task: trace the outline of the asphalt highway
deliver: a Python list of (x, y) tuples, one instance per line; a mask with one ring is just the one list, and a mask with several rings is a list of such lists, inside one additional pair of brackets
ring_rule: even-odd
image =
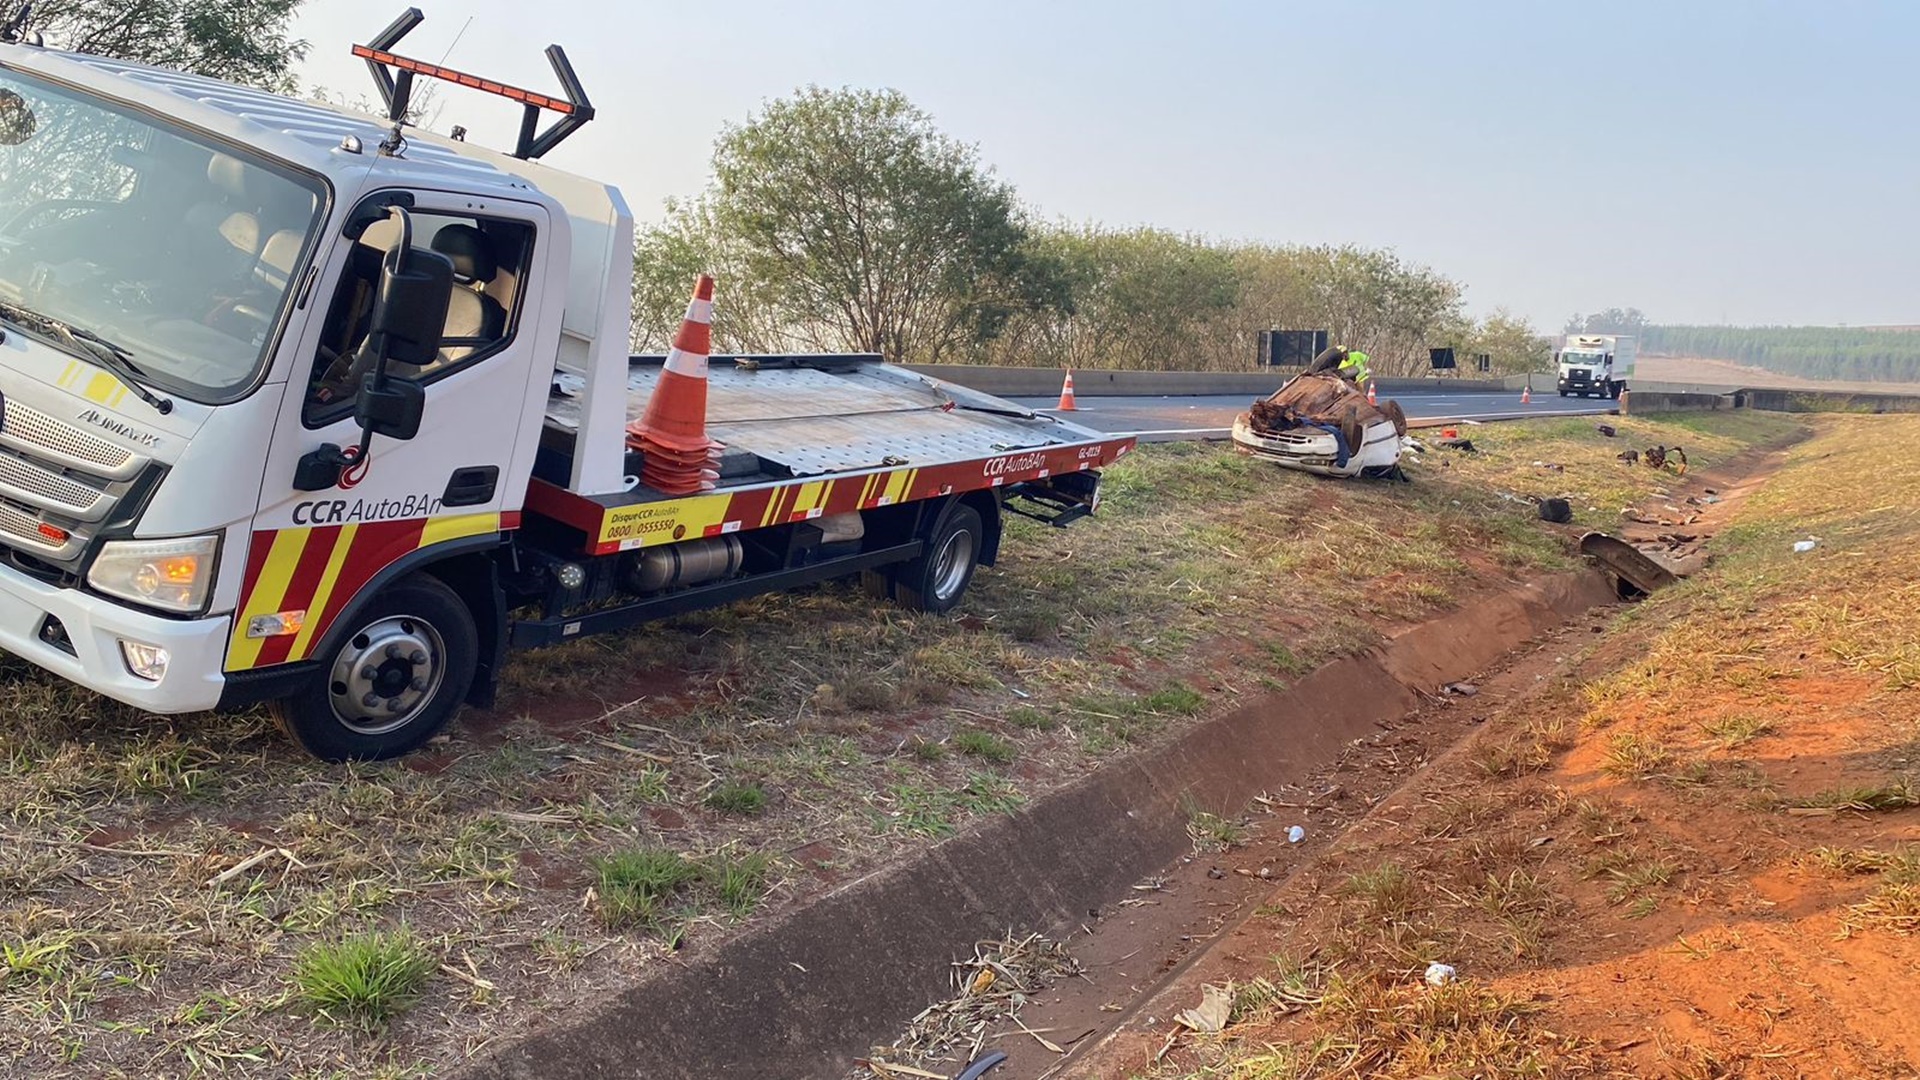
[[(1251, 397), (1229, 396), (1157, 397), (1139, 396), (1096, 397), (1083, 395), (1077, 397), (1078, 409), (1070, 415), (1075, 422), (1104, 432), (1136, 432), (1227, 429), (1251, 401)], [(1597, 398), (1560, 398), (1553, 391), (1533, 396), (1531, 404), (1521, 405), (1519, 392), (1471, 393), (1427, 390), (1392, 394), (1411, 419), (1500, 420), (1550, 416), (1600, 414), (1614, 411), (1616, 402)], [(1036, 410), (1053, 412), (1058, 398), (1014, 398), (1019, 404)]]

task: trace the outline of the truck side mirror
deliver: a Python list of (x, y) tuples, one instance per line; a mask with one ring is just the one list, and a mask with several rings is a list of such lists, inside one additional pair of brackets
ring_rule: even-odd
[(379, 360), (421, 366), (432, 362), (438, 355), (454, 280), (451, 260), (436, 251), (411, 249), (409, 228), (400, 243), (386, 252), (370, 323), (370, 339), (380, 351)]
[(381, 378), (378, 374), (370, 373), (363, 378), (355, 407), (355, 420), (367, 433), (381, 435), (397, 440), (408, 440), (414, 438), (422, 421), (426, 397), (424, 387), (416, 382)]

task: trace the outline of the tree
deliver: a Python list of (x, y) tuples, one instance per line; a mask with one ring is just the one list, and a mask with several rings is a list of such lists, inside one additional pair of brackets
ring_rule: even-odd
[(1208, 367), (1204, 354), (1214, 318), (1235, 308), (1242, 296), (1239, 275), (1230, 253), (1187, 237), (1152, 229), (1120, 231), (1088, 227), (1044, 230), (1035, 237), (1030, 257), (1049, 261), (1056, 269), (1059, 301), (1031, 309), (1026, 317), (1013, 320), (995, 351), (1028, 354), (1025, 362), (1054, 366), (1141, 369)]
[(1488, 354), (1494, 374), (1513, 374), (1546, 371), (1550, 365), (1553, 349), (1551, 340), (1540, 333), (1526, 320), (1500, 307), (1479, 323), (1470, 327), (1459, 348), (1459, 361), (1465, 367), (1476, 354)]
[(793, 330), (819, 347), (878, 352), (893, 360), (936, 361), (996, 337), (1016, 312), (1060, 300), (1058, 267), (1032, 250), (1012, 189), (992, 178), (973, 147), (951, 140), (899, 92), (807, 88), (722, 133), (714, 154), (715, 182), (698, 214), (710, 215), (721, 234), (738, 243), (743, 268), (781, 308)]
[(1650, 322), (1639, 309), (1630, 307), (1625, 309), (1615, 307), (1588, 315), (1574, 314), (1568, 321), (1565, 327), (1566, 334), (1611, 334), (1641, 336), (1645, 334)]
[(62, 46), (79, 52), (147, 63), (283, 92), (293, 90), (292, 66), (305, 55), (308, 43), (288, 37), (289, 22), (302, 0), (34, 0), (31, 25)]

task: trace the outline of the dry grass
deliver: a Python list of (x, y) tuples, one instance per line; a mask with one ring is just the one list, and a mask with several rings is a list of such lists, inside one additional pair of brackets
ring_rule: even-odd
[[(1898, 985), (1836, 1001), (1817, 994), (1755, 1004), (1757, 1027), (1706, 1030), (1730, 1022), (1723, 1012), (1685, 1036), (1666, 1031), (1632, 1052), (1580, 1041), (1581, 1023), (1653, 1025), (1673, 1006), (1657, 956), (1713, 972), (1719, 953), (1739, 954), (1730, 977), (1827, 961), (1839, 936), (1884, 935), (1866, 947), (1894, 950), (1920, 930), (1920, 855), (1910, 845), (1883, 849), (1836, 845), (1865, 826), (1860, 815), (1886, 815), (1883, 836), (1909, 830), (1920, 798), (1920, 555), (1920, 443), (1908, 418), (1819, 419), (1812, 439), (1790, 451), (1790, 465), (1744, 502), (1734, 525), (1715, 537), (1712, 573), (1652, 598), (1615, 623), (1633, 657), (1573, 693), (1570, 721), (1539, 730), (1487, 730), (1461, 760), (1475, 781), (1422, 805), (1401, 824), (1401, 841), (1373, 837), (1342, 862), (1343, 883), (1288, 907), (1303, 914), (1286, 939), (1324, 968), (1303, 1004), (1258, 1017), (1216, 1045), (1192, 1044), (1181, 1067), (1152, 1074), (1268, 1080), (1366, 1076), (1783, 1075), (1778, 1061), (1846, 1046), (1862, 1031), (1886, 1032), (1860, 1010), (1900, 1011)], [(1495, 994), (1504, 986), (1567, 986), (1568, 999), (1539, 1019), (1531, 1001), (1489, 1002), (1451, 1017), (1430, 1015), (1446, 998), (1417, 979), (1428, 959), (1460, 964), (1462, 992)], [(1845, 877), (1799, 894), (1841, 893), (1830, 908), (1792, 920), (1761, 919), (1765, 934), (1745, 933), (1742, 910), (1763, 875), (1772, 889), (1814, 868)], [(1864, 1049), (1821, 1064), (1839, 1075), (1905, 1075)], [(1338, 1007), (1337, 982), (1357, 988), (1360, 1022)], [(1818, 535), (1814, 553), (1794, 554), (1793, 541)]]
[(854, 1079), (893, 1074), (883, 1071), (886, 1064), (923, 1069), (948, 1065), (939, 1075), (955, 1071), (953, 1065), (975, 1059), (988, 1040), (1023, 1031), (1018, 1012), (1049, 986), (1082, 973), (1080, 964), (1062, 942), (1036, 934), (977, 943), (974, 957), (953, 962), (950, 969), (951, 996), (924, 1009), (912, 1019), (903, 1035), (889, 1045), (873, 1047), (868, 1060), (882, 1064), (878, 1069), (861, 1062), (851, 1074)]
[[(1563, 539), (1502, 493), (1573, 494), (1584, 520), (1598, 524), (1663, 478), (1610, 460), (1617, 446), (1580, 421), (1488, 427), (1482, 455), (1415, 466), (1413, 485), (1334, 483), (1280, 471), (1204, 446), (1149, 447), (1112, 470), (1102, 517), (1064, 532), (1012, 521), (998, 568), (979, 577), (958, 618), (919, 617), (871, 602), (852, 587), (826, 586), (519, 657), (509, 668), (502, 706), (412, 761), (337, 768), (300, 759), (262, 713), (162, 720), (78, 691), (13, 658), (0, 659), (0, 1074), (45, 1076), (111, 1074), (387, 1075), (443, 1071), (492, 1038), (507, 1038), (661, 957), (684, 935), (719, 935), (771, 896), (787, 902), (1023, 802), (1095, 761), (1164, 738), (1202, 713), (1376, 641), (1383, 627), (1423, 617), (1468, 595), (1485, 574), (1568, 567)], [(441, 966), (375, 1041), (286, 1006), (298, 958), (309, 949), (407, 925)], [(1622, 421), (1630, 442), (1682, 442), (1708, 461), (1778, 431), (1777, 419), (1726, 416), (1712, 432), (1681, 431), (1684, 421)], [(663, 851), (701, 871), (661, 889), (634, 885), (617, 861), (636, 851)], [(1909, 672), (1857, 626), (1847, 662)], [(1568, 470), (1543, 478), (1529, 463), (1550, 456)], [(805, 852), (809, 873), (776, 853)]]

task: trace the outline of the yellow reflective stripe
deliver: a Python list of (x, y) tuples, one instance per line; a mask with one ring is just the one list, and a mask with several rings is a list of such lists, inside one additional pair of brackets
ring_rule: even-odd
[(240, 670), (252, 668), (266, 639), (246, 637), (247, 624), (253, 615), (277, 613), (311, 531), (305, 528), (278, 531), (245, 610), (236, 613), (227, 662), (227, 670)]
[(343, 527), (337, 537), (313, 596), (306, 609), (306, 616), (288, 654), (288, 661), (304, 659), (311, 644), (311, 640), (352, 546), (358, 529), (358, 522)]
[(499, 515), (496, 511), (470, 514), (443, 516), (429, 519), (423, 527), (419, 547), (423, 548), (447, 541), (498, 531), (499, 525)]

